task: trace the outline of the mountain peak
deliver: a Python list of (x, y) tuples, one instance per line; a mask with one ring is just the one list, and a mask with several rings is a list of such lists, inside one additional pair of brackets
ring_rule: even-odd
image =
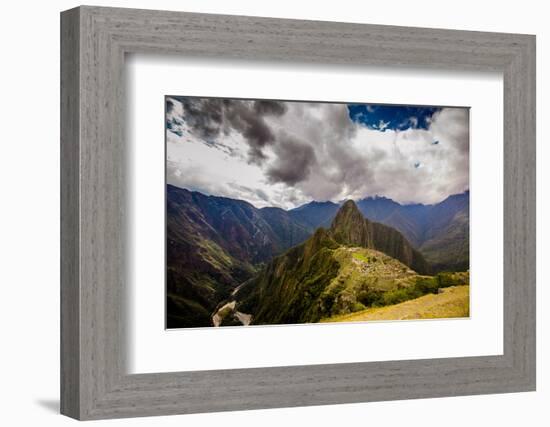
[(337, 242), (352, 245), (356, 245), (364, 247), (372, 247), (372, 237), (369, 229), (369, 221), (364, 218), (364, 217), (353, 200), (347, 200), (339, 209), (331, 225), (331, 232)]
[(360, 222), (364, 220), (364, 218), (356, 204), (353, 200), (346, 200), (340, 208), (337, 213), (334, 219), (332, 224), (332, 228), (334, 228), (343, 223), (343, 222), (347, 224), (351, 222), (354, 223)]
[(351, 199), (347, 199), (342, 205), (341, 209), (348, 209), (357, 208), (355, 201)]
[(337, 212), (335, 217), (332, 222), (331, 227), (332, 232), (342, 231), (348, 231), (348, 229), (360, 226), (364, 221), (364, 217), (360, 211), (356, 204), (353, 200), (348, 200), (344, 202)]

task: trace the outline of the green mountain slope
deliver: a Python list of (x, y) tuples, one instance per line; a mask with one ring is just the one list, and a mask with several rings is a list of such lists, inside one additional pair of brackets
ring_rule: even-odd
[(321, 293), (338, 273), (339, 265), (337, 261), (333, 256), (333, 251), (338, 248), (338, 244), (332, 240), (325, 229), (319, 228), (313, 236), (305, 243), (289, 250), (269, 263), (259, 275), (245, 283), (236, 294), (238, 311), (253, 314), (253, 324), (276, 324), (314, 322), (319, 320), (322, 314), (318, 306), (318, 300)]
[(252, 314), (252, 324), (272, 324), (318, 322), (321, 318), (357, 311), (376, 304), (391, 304), (439, 289), (440, 279), (420, 275), (410, 267), (415, 266), (422, 270), (427, 270), (428, 266), (420, 253), (412, 248), (402, 235), (389, 227), (366, 220), (358, 210), (354, 202), (348, 201), (340, 208), (329, 230), (320, 227), (311, 238), (274, 259), (256, 276), (245, 283), (236, 294), (236, 309), (244, 313)]

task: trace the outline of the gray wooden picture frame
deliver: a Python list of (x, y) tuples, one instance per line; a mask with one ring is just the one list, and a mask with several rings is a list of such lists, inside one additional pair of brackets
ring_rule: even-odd
[[(267, 408), (526, 391), (535, 390), (535, 37), (531, 35), (506, 34), (217, 15), (83, 6), (61, 13), (61, 413), (81, 420)], [(243, 59), (253, 59), (346, 65), (375, 65), (462, 70), (490, 70), (504, 73), (504, 354), (492, 356), (301, 366), (128, 375), (125, 369), (126, 328), (125, 321), (126, 234), (125, 219), (125, 99), (124, 68), (125, 54), (138, 52)]]

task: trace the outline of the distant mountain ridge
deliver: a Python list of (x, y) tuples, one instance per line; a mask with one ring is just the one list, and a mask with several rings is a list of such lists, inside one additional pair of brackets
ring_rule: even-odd
[(312, 201), (312, 202), (306, 204), (288, 211), (289, 215), (296, 221), (301, 224), (314, 230), (315, 229), (321, 226), (328, 228), (336, 214), (340, 206), (340, 205), (329, 201), (321, 202)]
[(390, 199), (380, 197), (363, 199), (357, 202), (358, 207), (365, 217), (392, 227), (400, 231), (414, 247), (418, 249), (432, 265), (435, 270), (465, 270), (469, 268), (469, 190), (463, 193), (452, 195), (441, 202), (431, 205), (416, 204), (402, 205)]

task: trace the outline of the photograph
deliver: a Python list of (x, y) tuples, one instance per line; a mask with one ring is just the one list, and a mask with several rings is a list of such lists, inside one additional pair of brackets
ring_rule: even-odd
[(165, 195), (166, 329), (215, 327), (464, 318), (470, 317), (470, 202), (470, 109), (465, 106), (448, 106), (201, 97), (178, 95), (165, 95), (166, 191)]

